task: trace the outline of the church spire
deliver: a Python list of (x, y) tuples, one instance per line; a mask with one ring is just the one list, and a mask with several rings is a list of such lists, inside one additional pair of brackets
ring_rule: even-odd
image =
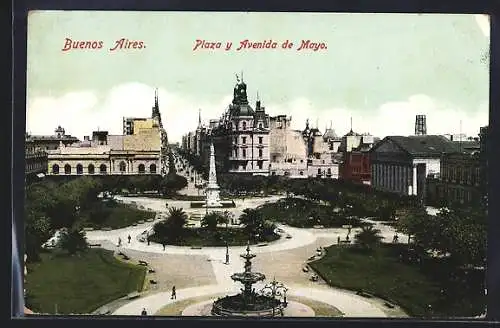
[(159, 110), (158, 97), (158, 88), (155, 88), (155, 108)]
[(154, 105), (152, 109), (152, 117), (153, 119), (157, 119), (160, 127), (162, 127), (161, 116), (159, 108), (158, 93), (158, 88), (155, 88), (154, 103)]
[(201, 127), (202, 123), (201, 118), (201, 109), (199, 109), (198, 125), (198, 127)]

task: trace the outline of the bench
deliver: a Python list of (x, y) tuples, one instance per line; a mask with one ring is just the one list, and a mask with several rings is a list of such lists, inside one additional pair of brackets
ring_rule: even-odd
[(138, 261), (139, 265), (146, 266), (148, 266), (148, 263), (146, 261), (140, 260)]
[(358, 291), (357, 290), (356, 295), (366, 298), (372, 298), (372, 295), (369, 294), (363, 291)]
[(104, 315), (108, 315), (112, 313), (112, 311), (107, 307), (103, 307), (99, 312), (99, 314)]
[(155, 285), (159, 283), (155, 280), (153, 279), (152, 279), (149, 280), (150, 284)]
[(342, 239), (341, 244), (349, 244), (352, 242), (349, 240), (343, 240)]
[(99, 243), (95, 243), (97, 244), (89, 244), (89, 247), (92, 247), (90, 248), (95, 247), (99, 247), (103, 246)]
[(202, 247), (200, 246), (191, 246), (191, 249), (202, 249)]
[(308, 272), (310, 271), (308, 267), (306, 267), (308, 266), (304, 267), (303, 266), (302, 271), (307, 273)]
[(392, 304), (388, 302), (384, 302), (384, 305), (387, 307), (392, 309), (396, 307)]
[(308, 260), (311, 261), (315, 259), (315, 256), (314, 255), (310, 257), (309, 256)]
[(155, 270), (154, 269), (150, 269), (149, 268), (148, 273), (155, 273)]
[(129, 259), (130, 261), (130, 257), (124, 254), (122, 256), (124, 260), (128, 261)]
[(269, 245), (266, 243), (261, 243), (263, 244), (258, 244), (257, 247), (263, 247)]
[(140, 297), (140, 293), (136, 292), (132, 292), (134, 293), (131, 293), (127, 295), (127, 299), (130, 300), (135, 299)]

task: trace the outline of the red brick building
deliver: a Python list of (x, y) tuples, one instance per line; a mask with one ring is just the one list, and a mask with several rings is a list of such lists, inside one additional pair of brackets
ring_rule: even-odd
[(351, 181), (355, 183), (370, 184), (371, 178), (371, 173), (370, 156), (368, 152), (360, 151), (352, 151), (350, 152), (345, 152), (343, 155), (343, 161), (340, 167), (340, 178), (346, 181)]

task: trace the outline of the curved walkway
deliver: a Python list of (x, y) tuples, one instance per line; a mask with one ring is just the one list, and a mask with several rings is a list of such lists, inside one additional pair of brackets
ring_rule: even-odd
[[(306, 288), (302, 286), (291, 285), (289, 288), (289, 295), (306, 298), (323, 302), (336, 308), (346, 316), (351, 317), (387, 317), (387, 314), (376, 306), (361, 297), (342, 290), (331, 288)], [(239, 288), (225, 288), (218, 284), (199, 287), (188, 288), (177, 291), (177, 299), (172, 301), (170, 292), (162, 292), (132, 301), (116, 310), (113, 315), (139, 315), (144, 307), (149, 313), (154, 314), (167, 305), (179, 301), (187, 300), (195, 297), (215, 295), (222, 292), (231, 293), (235, 293), (239, 292)]]
[[(204, 247), (200, 249), (191, 249), (190, 247), (174, 246), (168, 245), (163, 251), (163, 246), (155, 243), (148, 244), (138, 240), (138, 236), (144, 231), (152, 228), (154, 221), (135, 226), (109, 231), (87, 231), (87, 240), (95, 243), (102, 242), (102, 247), (116, 251), (119, 237), (122, 241), (122, 245), (119, 249), (161, 254), (194, 255), (205, 255), (211, 263), (212, 268), (216, 278), (216, 284), (181, 289), (177, 291), (177, 301), (184, 300), (196, 297), (214, 295), (223, 292), (239, 292), (239, 286), (232, 281), (230, 277), (232, 273), (241, 271), (243, 267), (243, 260), (239, 255), (245, 252), (246, 246), (230, 247), (229, 251), (230, 263), (225, 265), (226, 247)], [(289, 294), (320, 301), (336, 307), (348, 317), (387, 317), (387, 313), (382, 310), (383, 306), (369, 301), (351, 292), (325, 286), (308, 287), (299, 285), (289, 285)], [(278, 225), (286, 234), (291, 235), (290, 239), (284, 237), (275, 242), (259, 246), (252, 246), (252, 253), (270, 253), (289, 250), (313, 244), (320, 238), (328, 238), (335, 241), (338, 237), (345, 238), (346, 229), (301, 229), (282, 225)], [(170, 300), (170, 292), (160, 292), (130, 302), (117, 309), (113, 314), (120, 315), (139, 315), (144, 307), (151, 315), (175, 300)], [(165, 199), (116, 197), (122, 202), (134, 202), (152, 210), (158, 211), (165, 210)], [(267, 201), (273, 201), (278, 197), (269, 198), (247, 199), (243, 205), (250, 206), (257, 206)], [(394, 232), (388, 227), (382, 231), (384, 238), (392, 240)], [(174, 206), (185, 205), (183, 204), (175, 205), (178, 201), (168, 201), (169, 205)], [(261, 283), (255, 285), (257, 290), (265, 285)], [(132, 240), (128, 243), (129, 234)]]

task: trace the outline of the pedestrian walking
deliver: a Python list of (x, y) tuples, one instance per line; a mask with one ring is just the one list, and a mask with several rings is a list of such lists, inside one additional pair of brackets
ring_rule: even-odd
[(348, 230), (348, 234), (349, 236), (351, 232), (351, 228), (349, 225)]
[(122, 245), (122, 241), (120, 237), (118, 239), (118, 247), (121, 247)]
[(130, 245), (131, 241), (131, 237), (132, 236), (128, 235), (128, 242)]
[(147, 314), (147, 312), (145, 308), (144, 307), (141, 313), (142, 316), (146, 316)]
[(398, 242), (398, 238), (399, 238), (397, 234), (395, 234), (393, 238), (393, 243), (397, 243)]
[(176, 287), (174, 286), (173, 285), (171, 295), (171, 299), (176, 299)]
[(342, 237), (338, 236), (337, 241), (338, 245), (339, 244), (341, 243), (341, 238)]
[(150, 243), (150, 238), (151, 237), (147, 236), (147, 244), (149, 247)]
[(166, 248), (166, 243), (164, 242), (162, 242), (163, 250), (164, 252)]

